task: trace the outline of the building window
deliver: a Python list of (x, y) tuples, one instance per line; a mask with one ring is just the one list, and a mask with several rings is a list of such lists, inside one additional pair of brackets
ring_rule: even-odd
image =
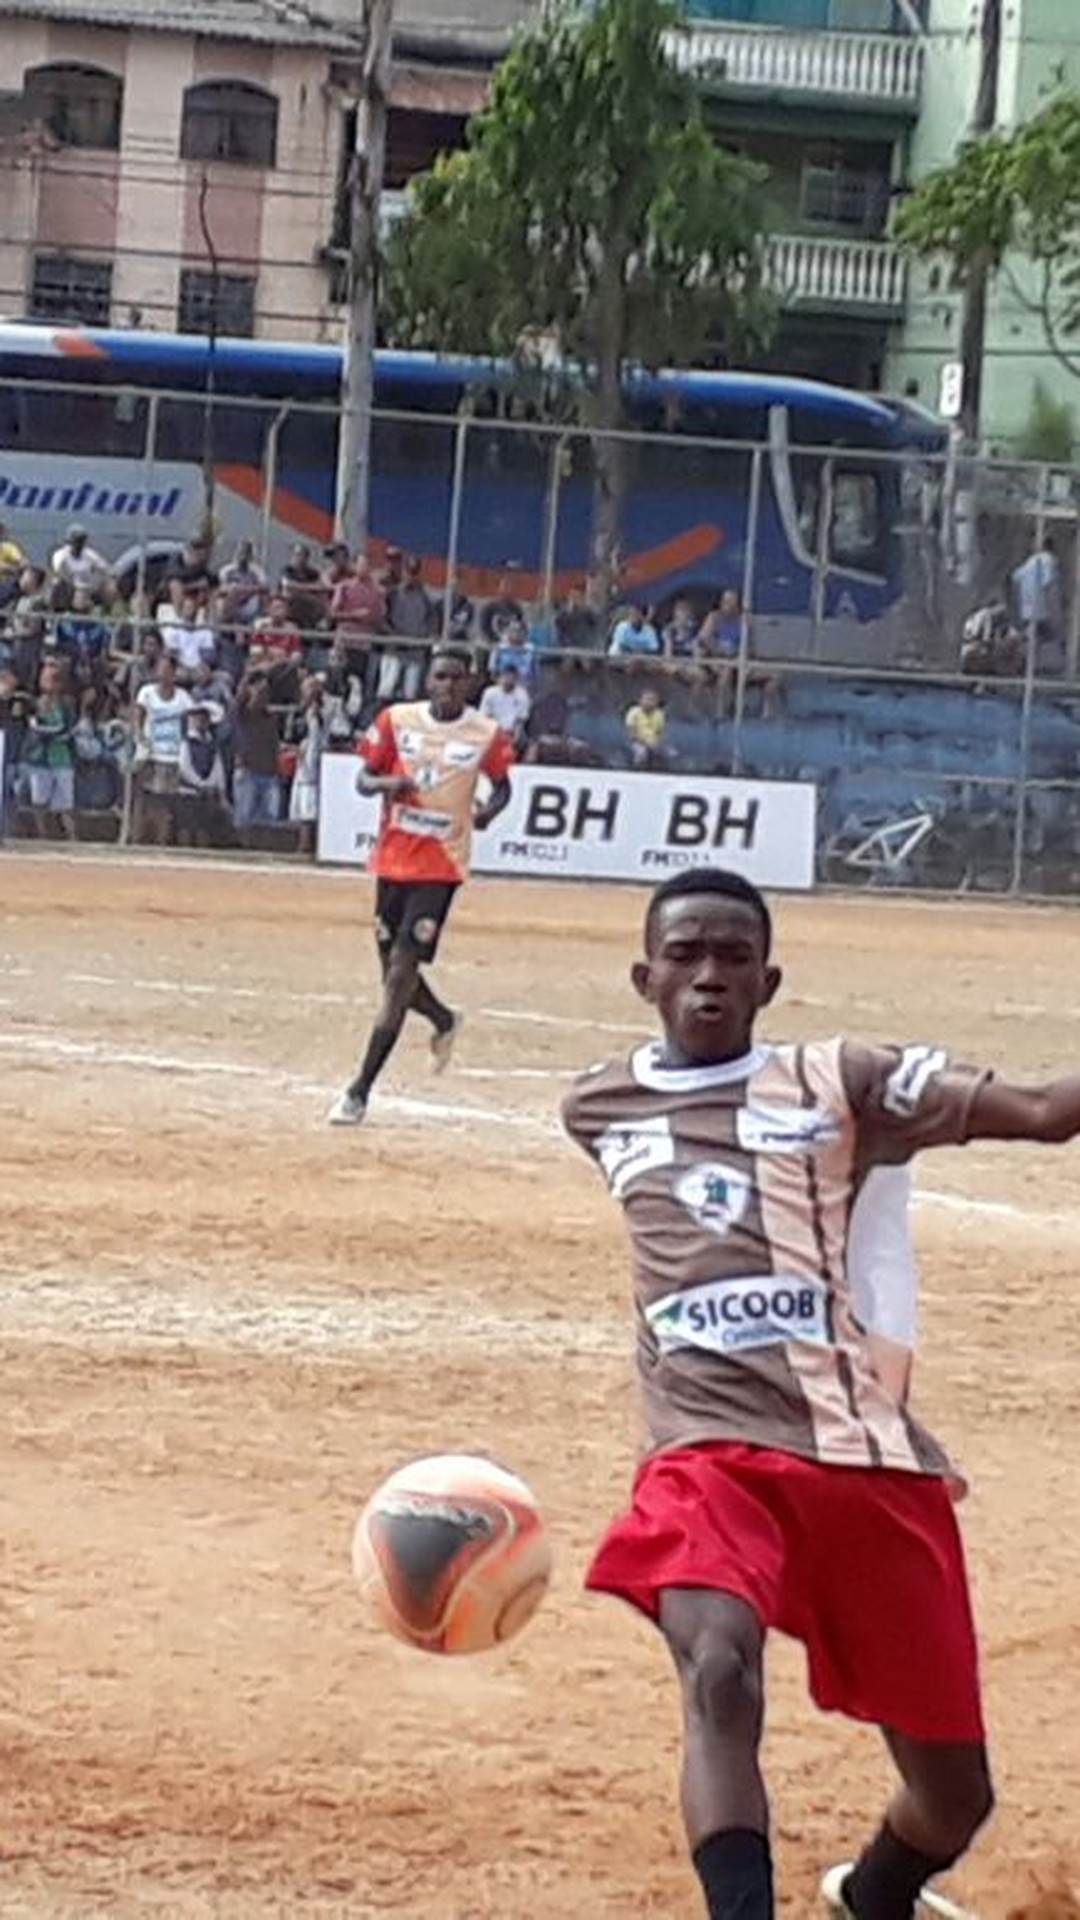
[(252, 337), (254, 330), (256, 279), (252, 277), (212, 272), (200, 269), (186, 269), (181, 272), (177, 330), (183, 333), (240, 337)]
[(241, 81), (210, 82), (190, 87), (184, 97), (180, 152), (182, 158), (203, 161), (214, 160), (273, 169), (276, 163), (278, 104), (276, 97), (257, 87)]
[(878, 234), (883, 230), (890, 202), (890, 184), (888, 178), (876, 172), (808, 164), (804, 166), (801, 181), (801, 213), (808, 223), (845, 227), (864, 235)]
[(123, 81), (110, 73), (87, 66), (60, 63), (40, 67), (27, 72), (24, 79), (24, 95), (61, 146), (119, 151), (123, 92)]
[(31, 318), (80, 323), (93, 326), (107, 326), (110, 318), (113, 267), (111, 262), (92, 261), (65, 255), (37, 254), (34, 260), (30, 304)]

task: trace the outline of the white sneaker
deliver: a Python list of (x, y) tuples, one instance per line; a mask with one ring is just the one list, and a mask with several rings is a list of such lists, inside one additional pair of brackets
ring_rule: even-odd
[(443, 1033), (434, 1033), (430, 1042), (430, 1049), (433, 1061), (433, 1067), (436, 1074), (442, 1074), (450, 1064), (456, 1041), (464, 1025), (464, 1015), (457, 1011), (453, 1016), (451, 1026)]
[[(965, 1920), (974, 1920), (974, 1916), (941, 1894), (925, 1889), (919, 1899), (916, 1910), (922, 1920)], [(828, 1870), (821, 1884), (821, 1895), (829, 1912), (843, 1916), (850, 1915), (851, 1910), (844, 1901), (842, 1889), (847, 1878), (853, 1869), (853, 1863), (846, 1863)]]
[(333, 1126), (356, 1126), (362, 1124), (366, 1115), (366, 1102), (347, 1089), (335, 1100), (327, 1116), (329, 1124)]
[(849, 1915), (850, 1911), (843, 1897), (843, 1886), (853, 1867), (850, 1862), (829, 1869), (823, 1879), (820, 1890), (822, 1898), (830, 1912), (842, 1915)]

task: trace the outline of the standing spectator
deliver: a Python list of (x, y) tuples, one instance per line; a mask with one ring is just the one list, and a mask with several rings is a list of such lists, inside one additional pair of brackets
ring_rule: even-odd
[(239, 543), (233, 560), (222, 567), (220, 580), (222, 596), (221, 612), (223, 624), (235, 624), (245, 627), (251, 627), (263, 611), (268, 587), (267, 576), (254, 557), (254, 543), (246, 538)]
[(234, 726), (234, 764), (233, 805), (235, 826), (242, 832), (256, 825), (276, 825), (279, 818), (280, 789), (278, 759), (281, 742), (279, 720), (270, 703), (270, 683), (267, 671), (259, 666), (247, 674), (238, 692)]
[[(421, 578), (421, 563), (418, 557), (410, 555), (403, 559), (401, 580), (389, 591), (387, 603), (388, 623), (392, 633), (417, 642), (432, 639), (437, 627), (437, 607)], [(410, 648), (403, 655), (388, 650), (384, 653), (378, 688), (379, 698), (416, 698), (425, 677), (427, 651), (418, 645)]]
[(336, 636), (344, 640), (348, 653), (358, 652), (366, 659), (372, 637), (385, 633), (387, 622), (387, 608), (385, 596), (374, 579), (366, 556), (360, 555), (355, 562), (352, 572), (337, 584), (332, 595), (330, 613)]
[(0, 785), (0, 838), (6, 830), (17, 785), (17, 773), (23, 758), (24, 745), (33, 708), (32, 696), (19, 682), (13, 667), (2, 667), (0, 671), (0, 737), (3, 743), (3, 779)]
[(4, 522), (0, 521), (0, 608), (13, 604), (19, 595), (21, 574), (27, 569), (26, 557), (18, 543), (11, 535)]
[(511, 740), (517, 752), (524, 746), (526, 728), (532, 708), (531, 695), (521, 683), (518, 667), (512, 662), (506, 662), (497, 679), (484, 690), (479, 703), (479, 711), (487, 718), (492, 719)]
[(529, 641), (528, 631), (523, 618), (507, 622), (503, 630), (502, 636), (491, 657), (490, 672), (498, 678), (510, 666), (515, 668), (520, 682), (527, 687), (530, 683), (534, 669), (534, 653)]
[(472, 640), (475, 615), (474, 603), (461, 587), (455, 587), (449, 595), (449, 608), (446, 614), (447, 626), (446, 640), (451, 644), (468, 645)]
[(181, 845), (208, 846), (221, 844), (228, 823), (226, 801), (227, 783), (223, 759), (214, 728), (219, 711), (206, 701), (196, 700), (186, 715), (178, 765), (176, 808), (177, 839)]
[(88, 529), (75, 523), (68, 530), (65, 543), (53, 553), (51, 564), (51, 571), (56, 581), (66, 583), (70, 588), (83, 587), (95, 599), (104, 593), (110, 577), (110, 570), (104, 558), (90, 546)]
[(75, 724), (74, 708), (66, 695), (63, 669), (59, 662), (45, 662), (40, 671), (38, 697), (29, 724), (23, 757), (29, 766), (30, 799), (39, 836), (46, 836), (50, 816), (57, 821), (67, 839), (74, 839), (74, 754), (72, 741)]
[(654, 624), (647, 619), (645, 607), (641, 603), (631, 604), (624, 616), (616, 622), (608, 651), (611, 657), (629, 657), (658, 655), (661, 650), (661, 641)]
[(663, 771), (669, 766), (669, 756), (663, 746), (666, 729), (666, 716), (656, 687), (646, 685), (641, 691), (638, 702), (628, 709), (624, 717), (624, 727), (628, 743), (630, 765), (637, 770)]
[(73, 737), (76, 806), (82, 812), (107, 812), (115, 808), (120, 796), (120, 778), (115, 756), (110, 749), (103, 722), (106, 710), (105, 697), (93, 686), (82, 691)]
[(497, 647), (508, 635), (510, 628), (525, 627), (525, 617), (523, 605), (513, 595), (511, 578), (503, 575), (498, 584), (497, 595), (485, 605), (481, 617), (481, 632), (490, 645)]
[(271, 598), (266, 616), (257, 621), (253, 630), (253, 639), (270, 654), (280, 659), (297, 660), (303, 656), (304, 645), (301, 633), (289, 610), (290, 603), (284, 593)]
[(1062, 670), (1064, 664), (1061, 652), (1062, 620), (1062, 602), (1060, 568), (1052, 536), (1048, 534), (1012, 575), (1018, 618), (1026, 639), (1035, 647), (1037, 663), (1053, 672)]
[(326, 621), (327, 603), (322, 574), (313, 559), (310, 547), (304, 543), (298, 543), (293, 547), (290, 559), (282, 571), (279, 590), (284, 599), (288, 621), (302, 634), (314, 633)]
[(330, 738), (332, 713), (324, 684), (318, 676), (308, 675), (302, 684), (301, 709), (296, 721), (294, 735), (297, 748), (297, 758), (289, 796), (289, 821), (298, 826), (300, 852), (314, 853), (319, 806), (319, 788), (321, 760)]
[(153, 844), (170, 845), (175, 836), (175, 804), (181, 746), (183, 742), (185, 718), (192, 705), (190, 692), (177, 685), (175, 658), (165, 651), (159, 661), (155, 679), (141, 688), (135, 699), (136, 749), (136, 806), (135, 839), (149, 838)]

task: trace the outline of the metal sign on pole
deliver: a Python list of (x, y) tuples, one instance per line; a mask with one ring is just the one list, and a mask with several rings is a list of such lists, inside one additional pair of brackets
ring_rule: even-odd
[(392, 43), (393, 0), (367, 0), (364, 24), (366, 37), (354, 142), (349, 169), (349, 239), (347, 285), (348, 308), (344, 351), (335, 516), (337, 536), (357, 553), (367, 542), (370, 483), (371, 412), (373, 403), (380, 208), (383, 182)]

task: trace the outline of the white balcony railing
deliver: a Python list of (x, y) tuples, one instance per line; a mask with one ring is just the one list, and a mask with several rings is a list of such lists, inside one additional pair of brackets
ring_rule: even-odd
[(907, 260), (898, 247), (887, 241), (853, 241), (796, 235), (775, 235), (767, 243), (767, 283), (787, 310), (801, 307), (901, 315), (905, 307), (907, 288)]
[(677, 66), (722, 83), (728, 88), (776, 92), (799, 96), (858, 99), (865, 109), (917, 109), (922, 95), (923, 45), (905, 36), (828, 31), (796, 31), (730, 23), (693, 23), (667, 36), (668, 53)]

